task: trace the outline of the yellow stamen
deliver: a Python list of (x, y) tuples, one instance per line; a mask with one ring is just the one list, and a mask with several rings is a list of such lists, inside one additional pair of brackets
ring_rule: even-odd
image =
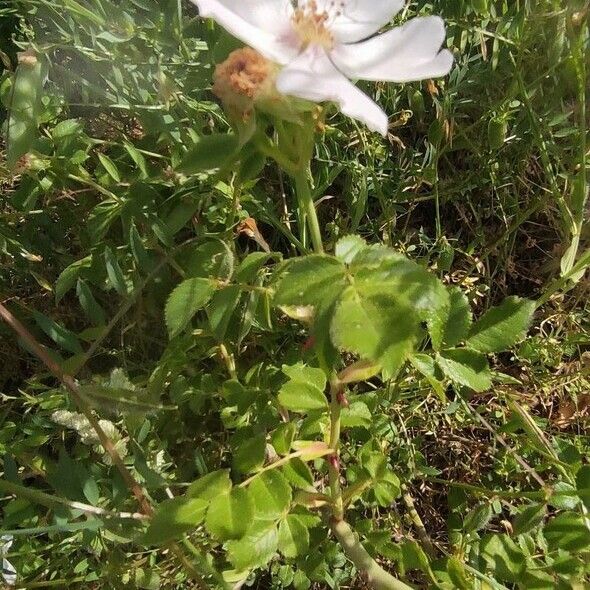
[(302, 50), (306, 48), (310, 45), (315, 44), (330, 50), (334, 44), (334, 39), (330, 31), (326, 25), (330, 15), (325, 11), (319, 12), (316, 0), (311, 0), (302, 8), (297, 8), (294, 12), (292, 19), (294, 29), (301, 43)]

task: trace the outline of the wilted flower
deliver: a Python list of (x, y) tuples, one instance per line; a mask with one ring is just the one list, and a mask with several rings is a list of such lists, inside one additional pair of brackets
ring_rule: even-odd
[(214, 78), (213, 92), (222, 102), (227, 110), (237, 116), (244, 118), (249, 116), (257, 99), (276, 92), (275, 85), (276, 65), (251, 48), (246, 47), (232, 52), (227, 59), (216, 67)]
[(449, 73), (453, 60), (451, 53), (441, 47), (446, 35), (443, 20), (436, 16), (416, 18), (401, 26), (379, 35), (374, 35), (404, 6), (404, 0), (298, 0), (295, 7), (290, 0), (192, 0), (198, 5), (201, 16), (213, 18), (231, 33), (267, 58), (283, 66), (276, 78), (276, 87), (281, 93), (316, 102), (332, 101), (338, 104), (343, 113), (363, 122), (370, 128), (385, 135), (388, 127), (387, 115), (374, 101), (350, 82), (348, 78), (375, 81), (407, 82), (441, 76)]

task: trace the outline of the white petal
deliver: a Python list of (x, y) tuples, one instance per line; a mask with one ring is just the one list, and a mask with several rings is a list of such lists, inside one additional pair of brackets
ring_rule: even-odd
[(16, 571), (13, 565), (6, 559), (2, 559), (2, 576), (6, 584), (11, 585), (15, 585), (17, 578)]
[(13, 543), (13, 536), (11, 535), (3, 535), (0, 537), (0, 541), (2, 544), (0, 547), (0, 554), (4, 554), (8, 552), (8, 551), (11, 547)]
[(414, 81), (447, 75), (453, 65), (453, 56), (447, 49), (439, 51), (445, 38), (445, 27), (442, 19), (435, 16), (416, 18), (401, 26), (371, 39), (357, 44), (337, 46), (330, 56), (338, 68), (351, 78), (400, 82)]
[(293, 8), (290, 0), (218, 0), (218, 2), (226, 7), (251, 24), (270, 33), (276, 34), (277, 30), (283, 30), (290, 26), (291, 18), (293, 15)]
[(286, 63), (296, 55), (296, 49), (287, 42), (291, 32), (290, 19), (292, 8), (288, 0), (192, 0), (198, 7), (200, 16), (212, 18), (234, 36), (258, 51), (267, 58), (282, 64)]
[(329, 26), (337, 41), (344, 43), (356, 42), (368, 38), (388, 23), (404, 6), (406, 0), (319, 0), (317, 9), (327, 11), (330, 15)]
[(308, 100), (316, 102), (330, 101), (338, 104), (343, 113), (366, 124), (370, 129), (378, 132), (385, 136), (388, 128), (388, 119), (386, 114), (374, 101), (355, 86), (341, 73), (337, 70), (323, 50), (316, 47), (310, 47), (280, 72), (277, 81), (277, 89), (283, 94), (296, 96)]

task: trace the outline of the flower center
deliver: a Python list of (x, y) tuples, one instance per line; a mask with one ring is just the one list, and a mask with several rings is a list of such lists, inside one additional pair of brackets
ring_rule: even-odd
[(293, 28), (301, 44), (301, 49), (305, 49), (310, 45), (315, 44), (330, 50), (334, 44), (334, 39), (330, 31), (326, 25), (329, 18), (328, 11), (319, 11), (316, 0), (310, 0), (300, 7), (295, 10), (292, 18)]

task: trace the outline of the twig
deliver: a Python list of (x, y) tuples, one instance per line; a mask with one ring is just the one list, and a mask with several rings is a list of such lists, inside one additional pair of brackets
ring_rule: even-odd
[(143, 513), (148, 516), (153, 515), (153, 509), (139, 484), (127, 468), (115, 447), (100, 425), (91, 408), (79, 391), (78, 385), (72, 377), (64, 372), (61, 368), (48, 354), (29, 331), (20, 323), (4, 305), (0, 303), (0, 317), (19, 335), (29, 348), (46, 366), (53, 375), (60, 380), (70, 393), (73, 400), (80, 410), (88, 420), (95, 431), (103, 447), (109, 455), (130, 490), (137, 500)]
[(415, 506), (413, 498), (409, 492), (406, 485), (402, 485), (402, 498), (407, 509), (410, 518), (416, 529), (422, 545), (430, 557), (434, 559), (436, 556), (436, 549)]
[[(148, 518), (152, 516), (154, 511), (142, 488), (127, 468), (115, 447), (100, 425), (91, 408), (79, 391), (78, 385), (73, 377), (63, 372), (61, 368), (48, 354), (34, 337), (12, 314), (4, 305), (0, 302), (0, 317), (19, 335), (29, 348), (46, 366), (53, 375), (60, 380), (70, 393), (73, 400), (79, 409), (86, 417), (96, 433), (102, 446), (110, 456), (113, 463), (121, 475), (127, 486), (138, 502), (142, 512)], [(192, 577), (204, 588), (208, 587), (202, 575), (188, 559), (180, 547), (175, 543), (170, 543), (168, 547), (182, 563)]]
[(6, 480), (0, 480), (0, 491), (13, 495), (25, 497), (38, 504), (52, 508), (56, 505), (62, 505), (74, 510), (80, 510), (88, 514), (110, 518), (141, 520), (147, 519), (146, 515), (137, 513), (121, 512), (115, 512), (76, 501), (72, 501), (67, 499), (55, 496), (30, 488), (25, 487)]
[(494, 437), (506, 450), (512, 454), (521, 467), (533, 477), (539, 484), (542, 488), (546, 488), (546, 483), (538, 474), (535, 469), (528, 464), (508, 443), (504, 437), (496, 432), (490, 423), (473, 408), (468, 403), (464, 401), (465, 406), (470, 412)]

